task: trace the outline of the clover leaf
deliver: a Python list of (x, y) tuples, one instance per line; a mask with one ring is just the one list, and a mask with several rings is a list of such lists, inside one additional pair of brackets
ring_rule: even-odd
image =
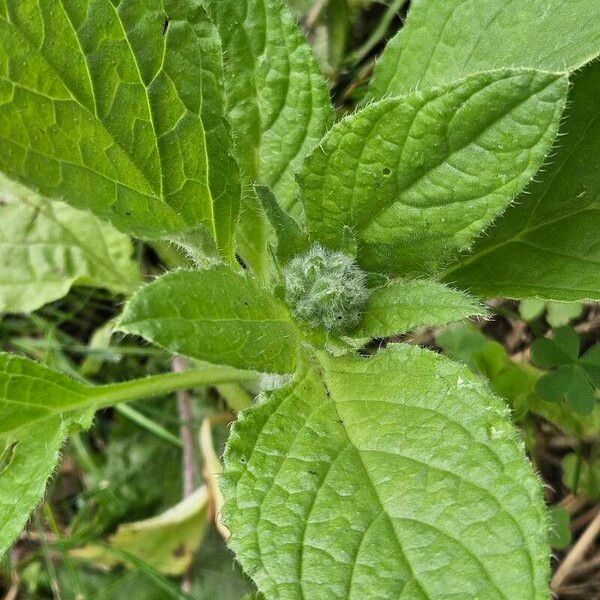
[(551, 401), (559, 401), (564, 400), (573, 411), (584, 415), (588, 414), (593, 410), (596, 400), (596, 390), (600, 385), (600, 344), (593, 347), (580, 357), (579, 352), (580, 341), (577, 332), (568, 326), (555, 329), (553, 338), (541, 338), (535, 341), (531, 348), (531, 354), (532, 360), (537, 366), (552, 370), (540, 378), (536, 385), (537, 392), (545, 399)]

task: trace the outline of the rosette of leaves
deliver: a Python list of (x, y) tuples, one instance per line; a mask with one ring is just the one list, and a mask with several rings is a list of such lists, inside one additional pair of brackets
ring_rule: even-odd
[(572, 410), (580, 414), (587, 415), (593, 410), (597, 400), (597, 392), (600, 387), (600, 344), (595, 345), (580, 356), (580, 343), (579, 334), (571, 327), (565, 326), (554, 330), (552, 338), (539, 338), (531, 345), (531, 359), (537, 366), (551, 370), (540, 378), (536, 385), (536, 390), (544, 399), (552, 401), (565, 401)]
[[(3, 550), (22, 528), (55, 465), (65, 436), (96, 408), (188, 387), (257, 380), (256, 372), (283, 375), (281, 388), (262, 394), (233, 427), (224, 462), (225, 521), (236, 557), (266, 598), (547, 598), (549, 570), (548, 520), (540, 487), (505, 405), (470, 369), (436, 353), (407, 344), (395, 344), (366, 356), (356, 350), (370, 340), (485, 314), (478, 300), (438, 279), (461, 257), (534, 177), (552, 148), (569, 92), (569, 76), (600, 53), (600, 5), (594, 0), (518, 0), (416, 1), (401, 34), (386, 49), (372, 83), (368, 104), (334, 125), (326, 86), (307, 45), (281, 0), (169, 0), (165, 2), (8, 0), (0, 3), (0, 171), (47, 196), (90, 211), (129, 235), (178, 244), (188, 252), (190, 262), (138, 289), (127, 303), (117, 327), (201, 363), (188, 371), (106, 386), (89, 387), (25, 359), (0, 355), (0, 546)], [(566, 301), (598, 289), (569, 278)], [(554, 295), (546, 276), (540, 290), (527, 289), (527, 296)], [(584, 102), (592, 91), (584, 80), (597, 66), (582, 71)]]

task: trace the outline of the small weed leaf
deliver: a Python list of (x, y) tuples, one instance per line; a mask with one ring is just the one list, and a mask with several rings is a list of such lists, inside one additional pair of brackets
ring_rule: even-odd
[(596, 389), (598, 385), (598, 374), (600, 370), (600, 345), (595, 346), (589, 350), (580, 358), (579, 353), (580, 340), (578, 335), (573, 328), (566, 326), (555, 330), (553, 338), (539, 338), (532, 344), (531, 351), (532, 361), (538, 366), (548, 369), (555, 369), (540, 378), (536, 385), (537, 392), (545, 399), (553, 401), (565, 400), (570, 408), (579, 414), (585, 415), (591, 413), (596, 403)]

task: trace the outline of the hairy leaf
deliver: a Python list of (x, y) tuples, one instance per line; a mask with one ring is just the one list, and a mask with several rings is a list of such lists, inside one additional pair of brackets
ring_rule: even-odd
[(310, 244), (308, 234), (304, 231), (293, 217), (281, 207), (272, 191), (267, 186), (255, 186), (255, 193), (260, 201), (275, 234), (277, 241), (277, 256), (282, 263), (286, 263), (295, 256), (307, 251)]
[(65, 295), (73, 285), (86, 285), (105, 288), (118, 293), (131, 293), (141, 281), (136, 263), (132, 259), (133, 247), (128, 237), (88, 213), (80, 211), (60, 202), (50, 202), (0, 178), (0, 313), (11, 313), (30, 312)]
[(412, 2), (405, 26), (387, 46), (377, 66), (371, 87), (371, 97), (378, 98), (401, 94), (416, 89), (423, 89), (459, 79), (468, 75), (491, 69), (510, 67), (529, 68), (551, 71), (573, 71), (600, 54), (600, 4), (595, 0), (452, 0), (417, 0)]
[(229, 154), (229, 135), (223, 113), (222, 56), (218, 35), (199, 4), (188, 0), (119, 0), (6, 0), (0, 4), (0, 138), (4, 147), (0, 158), (0, 170), (50, 198), (62, 198), (74, 206), (91, 210), (98, 216), (109, 219), (121, 230), (138, 235), (153, 237), (202, 225), (214, 236), (223, 252), (231, 252), (233, 226), (239, 202), (239, 185), (235, 162)]
[(119, 323), (119, 328), (123, 331), (141, 336), (173, 352), (210, 362), (266, 372), (285, 373), (293, 371), (298, 349), (298, 335), (287, 308), (268, 291), (260, 287), (250, 278), (221, 267), (209, 270), (197, 271), (180, 270), (161, 277), (138, 291), (129, 302)]
[[(296, 202), (297, 190), (294, 174), (307, 154), (318, 142), (332, 122), (332, 111), (326, 86), (307, 43), (282, 0), (206, 0), (221, 33), (225, 57), (227, 96), (229, 111), (240, 167), (247, 185), (256, 182), (270, 186), (286, 210)], [(267, 223), (252, 189), (248, 187), (243, 218), (240, 224), (239, 240), (241, 253), (257, 272), (264, 271), (268, 230)]]
[(485, 316), (486, 312), (484, 307), (468, 295), (433, 281), (423, 280), (393, 280), (383, 287), (372, 292), (363, 320), (355, 333), (358, 337), (385, 337), (407, 332), (419, 326), (441, 326), (474, 316)]
[(351, 227), (357, 236), (359, 245), (359, 262), (368, 269), (399, 273), (419, 273), (434, 267), (464, 247), (501, 212), (536, 172), (550, 148), (565, 101), (567, 82), (566, 77), (535, 71), (505, 70), (479, 74), (442, 88), (374, 103), (335, 126), (306, 162), (301, 175), (302, 196), (311, 233), (326, 246), (340, 247), (346, 226)]
[(42, 497), (47, 481), (58, 461), (60, 446), (74, 428), (89, 427), (94, 411), (99, 408), (110, 406), (118, 402), (162, 395), (180, 387), (192, 387), (243, 380), (245, 373), (225, 367), (208, 367), (192, 370), (182, 374), (171, 373), (150, 378), (103, 386), (88, 386), (27, 359), (0, 352), (0, 555), (4, 552), (23, 527), (30, 513)]
[(473, 253), (447, 269), (444, 279), (483, 296), (507, 296), (513, 298), (525, 298), (533, 296), (550, 300), (575, 301), (585, 299), (600, 299), (600, 172), (595, 166), (600, 155), (600, 104), (597, 99), (600, 86), (600, 63), (595, 62), (575, 76), (557, 152), (527, 191), (475, 245)]
[(431, 352), (409, 346), (396, 346), (369, 358), (317, 356), (304, 365), (293, 382), (246, 412), (234, 428), (226, 455), (225, 520), (232, 533), (231, 544), (242, 564), (268, 598), (296, 599), (431, 598), (546, 598), (549, 569), (547, 521), (540, 485), (531, 469), (503, 402), (491, 395), (481, 380), (467, 369)]
[[(23, 426), (15, 430), (6, 431), (3, 417), (0, 435), (0, 554), (1, 556), (23, 528), (31, 512), (40, 501), (44, 493), (47, 481), (56, 467), (59, 460), (59, 453), (65, 439), (74, 430), (83, 426), (89, 426), (91, 414), (80, 411), (53, 416), (43, 421)], [(0, 380), (4, 380), (4, 373), (0, 373)], [(0, 407), (4, 403), (0, 396)]]
[(304, 157), (318, 142), (331, 123), (332, 111), (326, 86), (312, 55), (311, 50), (282, 0), (207, 0), (221, 33), (228, 75), (226, 82), (229, 110), (241, 167), (248, 181), (269, 185), (286, 209), (295, 202), (296, 186), (293, 176)]

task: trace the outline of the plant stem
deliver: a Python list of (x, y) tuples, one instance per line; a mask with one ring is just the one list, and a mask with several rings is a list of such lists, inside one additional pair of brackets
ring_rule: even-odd
[[(186, 498), (193, 494), (195, 489), (196, 462), (194, 442), (194, 435), (192, 431), (191, 426), (193, 415), (190, 392), (186, 389), (180, 389), (176, 393), (178, 411), (180, 418), (180, 434), (183, 452), (182, 463), (183, 498)], [(187, 368), (187, 362), (183, 357), (174, 356), (171, 363), (173, 372), (178, 373), (185, 372)], [(181, 583), (181, 590), (185, 593), (190, 593), (192, 589), (192, 581), (189, 567), (183, 577)]]
[[(191, 495), (195, 489), (195, 466), (196, 462), (194, 454), (194, 435), (191, 428), (193, 417), (190, 393), (188, 389), (182, 389), (177, 391), (177, 404), (180, 421), (180, 434), (183, 451), (182, 469), (183, 487), (183, 497), (185, 498)], [(174, 357), (172, 360), (172, 368), (174, 372), (185, 372), (188, 363), (182, 357)]]
[(212, 366), (198, 369), (192, 369), (182, 372), (175, 372), (152, 376), (142, 379), (137, 379), (122, 383), (105, 385), (89, 388), (88, 395), (89, 399), (85, 404), (89, 406), (94, 406), (98, 409), (112, 406), (118, 403), (150, 398), (171, 393), (178, 390), (221, 384), (256, 380), (257, 375), (251, 372), (243, 371), (228, 367)]

